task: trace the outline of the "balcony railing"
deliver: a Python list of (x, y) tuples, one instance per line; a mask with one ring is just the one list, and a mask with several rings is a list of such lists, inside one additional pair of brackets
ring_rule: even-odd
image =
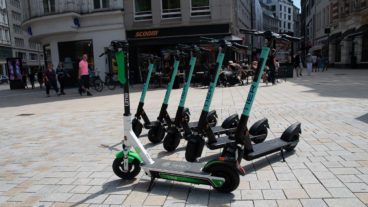
[(134, 16), (134, 20), (137, 21), (141, 21), (152, 20), (152, 12), (150, 11), (143, 11), (141, 12), (135, 12)]
[(161, 13), (162, 18), (166, 19), (173, 18), (180, 18), (181, 16), (181, 10), (180, 8), (177, 8), (173, 9), (163, 9), (162, 11), (162, 15)]
[(211, 12), (210, 11), (210, 7), (208, 6), (199, 6), (197, 7), (192, 7), (191, 14), (191, 16), (210, 16)]

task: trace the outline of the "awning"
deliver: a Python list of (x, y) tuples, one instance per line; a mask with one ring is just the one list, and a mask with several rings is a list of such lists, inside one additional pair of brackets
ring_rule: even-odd
[(342, 35), (343, 38), (347, 38), (348, 37), (355, 32), (355, 28), (351, 28), (353, 29), (349, 29), (345, 31)]
[(342, 33), (340, 32), (338, 33), (336, 33), (329, 36), (329, 41), (335, 41), (336, 39), (336, 41), (340, 39), (341, 39), (342, 35)]
[(368, 33), (368, 24), (366, 24), (361, 26), (353, 33), (351, 35), (350, 33), (348, 37), (352, 38), (353, 37), (365, 34), (367, 31)]

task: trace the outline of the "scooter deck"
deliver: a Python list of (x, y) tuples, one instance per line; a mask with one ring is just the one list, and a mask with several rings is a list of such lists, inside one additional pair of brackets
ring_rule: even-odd
[(203, 163), (190, 163), (183, 161), (174, 161), (168, 160), (156, 159), (153, 164), (146, 164), (141, 166), (146, 172), (147, 170), (151, 173), (151, 177), (154, 173), (158, 178), (162, 178), (167, 179), (167, 176), (177, 176), (191, 178), (195, 178), (207, 181), (208, 183), (206, 184), (211, 184), (211, 180), (220, 180), (225, 181), (224, 178), (213, 176), (212, 176), (208, 173), (202, 171), (203, 165)]
[(256, 144), (253, 145), (253, 152), (244, 154), (244, 159), (249, 161), (275, 152), (280, 151), (284, 148), (294, 143), (295, 142), (287, 142), (279, 138), (274, 139), (270, 140), (269, 140), (262, 143)]
[(236, 141), (231, 139), (227, 136), (224, 136), (217, 138), (216, 141), (217, 142), (211, 143), (206, 142), (206, 146), (210, 149), (213, 150), (223, 148), (226, 144), (235, 142)]

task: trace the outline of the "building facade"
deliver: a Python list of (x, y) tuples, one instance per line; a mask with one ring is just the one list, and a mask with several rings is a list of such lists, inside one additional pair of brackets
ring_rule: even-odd
[(330, 64), (334, 65), (336, 67), (359, 68), (367, 68), (368, 64), (368, 52), (367, 48), (368, 36), (368, 0), (356, 0), (352, 1), (344, 0), (323, 0), (319, 1), (309, 0), (302, 1), (303, 15), (305, 21), (304, 25), (305, 31), (305, 46), (306, 52), (310, 52), (316, 55), (328, 58)]
[(279, 31), (277, 32), (285, 33), (294, 32), (294, 16), (293, 18), (294, 12), (294, 8), (293, 1), (291, 0), (262, 0), (263, 3), (267, 5), (271, 6), (275, 16), (277, 15), (279, 20), (280, 20), (279, 25)]
[(105, 76), (105, 72), (109, 72), (110, 68), (105, 57), (99, 57), (105, 50), (112, 40), (126, 40), (125, 33), (124, 20), (123, 1), (109, 0), (76, 0), (72, 1), (68, 0), (25, 0), (26, 5), (24, 11), (26, 15), (26, 20), (22, 23), (23, 28), (29, 32), (31, 41), (41, 42), (43, 48), (45, 63), (52, 63), (55, 69), (60, 62), (63, 62), (65, 68), (71, 76), (70, 80), (70, 84), (77, 84), (78, 64), (83, 54), (87, 54), (89, 56), (88, 60), (90, 69), (98, 71), (103, 78)]
[[(131, 74), (136, 82), (140, 82), (144, 79), (145, 67), (140, 65), (139, 53), (154, 53), (158, 55), (162, 49), (172, 47), (178, 43), (199, 43), (200, 36), (225, 37), (245, 44), (250, 45), (250, 37), (240, 34), (239, 28), (251, 29), (251, 0), (231, 0), (227, 1), (219, 0), (162, 0), (158, 1), (154, 0), (124, 0), (125, 14), (125, 24), (127, 32), (127, 39), (132, 46), (130, 52)], [(246, 54), (231, 54), (226, 56), (236, 60), (243, 59)]]
[(33, 41), (29, 39), (30, 35), (28, 32), (23, 29), (21, 25), (24, 19), (23, 11), (25, 6), (25, 1), (17, 0), (7, 0), (7, 5), (10, 33), (12, 45), (12, 55), (8, 57), (15, 57), (22, 58), (23, 65), (29, 66), (27, 67), (34, 72), (39, 69), (39, 67), (44, 65), (43, 59), (43, 55), (41, 45), (37, 42)]
[(261, 2), (261, 4), (263, 12), (263, 21), (264, 19), (263, 30), (266, 31), (279, 32), (279, 29), (280, 21), (278, 17), (278, 15), (276, 15), (275, 6), (268, 5)]
[(12, 55), (11, 41), (9, 24), (7, 7), (6, 0), (0, 0), (0, 74), (5, 75), (7, 75), (6, 62), (6, 58), (11, 57)]

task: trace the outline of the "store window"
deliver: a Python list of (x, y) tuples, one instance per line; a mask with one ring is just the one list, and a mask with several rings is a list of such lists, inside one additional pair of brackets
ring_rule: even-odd
[(94, 9), (102, 9), (109, 8), (109, 0), (94, 0)]
[(44, 11), (46, 14), (50, 13), (54, 13), (55, 11), (55, 0), (43, 0), (43, 3)]
[(208, 16), (210, 15), (210, 11), (209, 0), (191, 0), (191, 16)]
[(362, 53), (361, 62), (368, 62), (368, 33), (366, 34), (362, 37)]
[(14, 38), (15, 42), (15, 46), (18, 47), (24, 47), (24, 39), (20, 38)]
[(135, 13), (134, 14), (134, 19), (138, 21), (141, 20), (150, 20), (152, 19), (152, 15), (151, 0), (134, 0)]
[(180, 0), (162, 0), (162, 18), (177, 18), (181, 17)]

